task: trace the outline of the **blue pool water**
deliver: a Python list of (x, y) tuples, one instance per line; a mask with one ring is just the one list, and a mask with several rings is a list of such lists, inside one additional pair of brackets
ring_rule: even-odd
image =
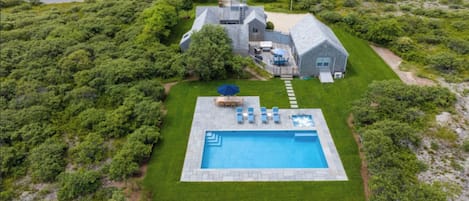
[(314, 123), (312, 115), (292, 115), (292, 119), (291, 117), (294, 126), (297, 127), (313, 127), (314, 125)]
[(204, 150), (201, 169), (212, 168), (306, 168), (328, 168), (316, 131), (297, 131), (291, 130), (281, 131), (259, 130), (257, 131), (254, 130), (250, 131), (206, 131)]

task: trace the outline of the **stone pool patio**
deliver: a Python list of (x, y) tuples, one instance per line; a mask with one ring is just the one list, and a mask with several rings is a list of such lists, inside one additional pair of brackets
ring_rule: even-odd
[[(260, 115), (260, 102), (258, 96), (244, 96), (244, 113), (248, 107), (254, 107), (255, 123), (249, 123), (246, 118), (243, 124), (237, 124), (235, 107), (219, 107), (215, 105), (214, 100), (217, 97), (198, 97), (195, 110), (185, 158), (184, 164), (180, 181), (187, 182), (207, 182), (240, 181), (341, 181), (348, 180), (346, 174), (323, 115), (321, 109), (286, 109), (280, 108), (280, 123), (274, 123), (270, 117), (267, 124), (261, 122)], [(317, 130), (319, 138), (329, 168), (295, 168), (255, 169), (201, 169), (205, 137), (205, 131), (210, 130), (293, 130)], [(313, 116), (314, 123), (314, 127), (294, 127), (290, 116), (298, 114), (309, 114)], [(268, 113), (271, 113), (271, 108), (268, 108)]]

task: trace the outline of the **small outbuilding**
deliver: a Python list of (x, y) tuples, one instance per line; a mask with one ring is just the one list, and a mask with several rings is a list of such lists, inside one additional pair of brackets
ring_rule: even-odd
[(312, 15), (308, 14), (294, 26), (290, 29), (290, 34), (292, 42), (292, 54), (297, 64), (300, 76), (316, 76), (321, 78), (324, 80), (332, 80), (332, 74), (336, 78), (340, 78), (346, 70), (346, 66), (348, 57), (348, 53), (330, 28), (318, 20)]

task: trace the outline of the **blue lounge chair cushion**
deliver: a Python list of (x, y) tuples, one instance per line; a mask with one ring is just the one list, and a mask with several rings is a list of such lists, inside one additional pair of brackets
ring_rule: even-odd
[(239, 123), (243, 123), (244, 120), (243, 115), (242, 113), (237, 113), (237, 122)]
[(272, 111), (274, 114), (279, 112), (279, 108), (278, 107), (274, 107), (273, 106)]
[(248, 114), (253, 114), (254, 112), (254, 108), (250, 107), (246, 110), (248, 110)]
[(261, 107), (261, 114), (266, 114), (267, 112), (267, 111), (266, 107)]
[(273, 115), (273, 119), (275, 123), (280, 123), (280, 117), (278, 113), (274, 113)]
[(261, 117), (263, 123), (267, 123), (268, 120), (267, 115), (268, 114), (262, 114)]
[(249, 113), (248, 116), (248, 120), (250, 123), (254, 123), (254, 114), (253, 113)]
[(243, 108), (241, 107), (237, 107), (236, 110), (237, 113), (242, 113), (243, 112)]

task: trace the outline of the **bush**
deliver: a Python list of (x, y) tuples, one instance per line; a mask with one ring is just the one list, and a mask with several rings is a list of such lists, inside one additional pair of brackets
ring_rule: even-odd
[(375, 22), (368, 26), (368, 31), (367, 36), (370, 40), (379, 44), (387, 44), (391, 42), (402, 35), (403, 31), (400, 23), (399, 23), (394, 19), (384, 19), (386, 20), (382, 20)]
[(79, 197), (95, 192), (99, 188), (101, 184), (98, 172), (92, 171), (81, 171), (83, 170), (73, 173), (65, 173), (59, 176), (59, 185), (60, 187), (58, 191), (57, 196), (58, 200), (62, 201), (66, 201), (73, 200)]
[(104, 144), (104, 140), (99, 134), (95, 133), (91, 133), (89, 134), (88, 134), (84, 141), (79, 144), (70, 151), (73, 153), (73, 157), (79, 163), (89, 164), (100, 161), (104, 158), (104, 151), (105, 149)]
[(274, 30), (275, 27), (274, 26), (273, 22), (269, 21), (266, 23), (266, 29), (269, 30)]
[(158, 130), (153, 127), (143, 126), (135, 131), (129, 135), (126, 143), (122, 149), (114, 156), (109, 168), (109, 172), (110, 176), (113, 180), (123, 180), (137, 172), (139, 168), (138, 162), (139, 163), (150, 157), (153, 146), (158, 140), (159, 134)]
[(343, 4), (344, 7), (355, 7), (359, 5), (360, 3), (359, 1), (355, 0), (345, 0)]
[(23, 0), (0, 0), (0, 8), (4, 8), (11, 7), (19, 5), (23, 3)]
[(460, 54), (468, 54), (469, 52), (469, 41), (465, 40), (456, 39), (452, 39), (447, 43), (448, 48)]
[(408, 52), (415, 49), (415, 44), (411, 38), (407, 37), (401, 37), (394, 41), (393, 47), (398, 51), (403, 53)]
[(336, 23), (342, 21), (342, 17), (339, 13), (332, 11), (324, 11), (320, 13), (320, 17), (326, 21), (330, 23)]
[(65, 166), (65, 162), (64, 157), (66, 146), (63, 142), (55, 138), (50, 138), (42, 144), (35, 148), (31, 150), (31, 153), (28, 158), (30, 165), (31, 174), (33, 181), (40, 182), (50, 182), (55, 180), (57, 175), (58, 175), (64, 170)]
[(451, 53), (444, 52), (436, 55), (433, 55), (429, 57), (431, 67), (432, 67), (439, 71), (446, 73), (453, 73), (458, 71), (460, 65), (459, 61), (455, 55)]
[(469, 152), (469, 140), (465, 140), (463, 143), (462, 147), (465, 152)]

